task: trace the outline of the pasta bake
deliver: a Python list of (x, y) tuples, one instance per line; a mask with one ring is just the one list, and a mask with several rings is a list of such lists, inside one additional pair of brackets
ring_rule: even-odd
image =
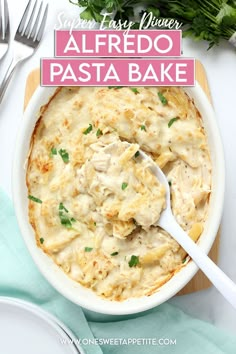
[(169, 234), (156, 225), (162, 211), (165, 207), (165, 189), (152, 173), (146, 161), (141, 159), (139, 155), (141, 150), (151, 157), (166, 175), (170, 185), (172, 210), (177, 221), (193, 240), (197, 241), (203, 231), (208, 214), (209, 199), (211, 191), (211, 163), (207, 138), (200, 115), (194, 103), (180, 87), (63, 87), (58, 89), (48, 103), (41, 108), (40, 115), (32, 135), (26, 175), (29, 199), (29, 220), (34, 230), (37, 244), (70, 278), (93, 291), (98, 295), (109, 300), (122, 301), (132, 297), (149, 296), (155, 292), (186, 264), (186, 253)]

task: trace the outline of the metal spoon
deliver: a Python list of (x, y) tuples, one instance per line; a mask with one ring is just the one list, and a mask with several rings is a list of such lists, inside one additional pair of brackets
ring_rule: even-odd
[(150, 169), (157, 178), (162, 185), (164, 185), (166, 192), (166, 209), (163, 210), (159, 219), (156, 224), (168, 232), (182, 247), (189, 255), (198, 266), (204, 273), (212, 283), (218, 290), (228, 301), (236, 310), (236, 284), (213, 262), (199, 247), (188, 235), (180, 226), (175, 219), (171, 209), (170, 194), (170, 190), (168, 182), (166, 177), (160, 168), (156, 165), (152, 159), (141, 150), (139, 150), (140, 154), (139, 156), (146, 160), (150, 163)]

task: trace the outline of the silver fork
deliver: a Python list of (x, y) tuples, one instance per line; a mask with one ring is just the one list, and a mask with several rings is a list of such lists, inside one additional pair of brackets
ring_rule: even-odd
[(9, 46), (10, 32), (9, 15), (7, 1), (5, 0), (2, 1), (0, 0), (0, 60), (4, 57), (8, 50)]
[(42, 17), (41, 15), (43, 4), (43, 2), (41, 2), (36, 18), (34, 19), (38, 0), (34, 1), (33, 9), (30, 11), (32, 0), (29, 0), (20, 23), (16, 32), (13, 44), (13, 58), (11, 63), (5, 75), (2, 83), (0, 87), (0, 104), (2, 100), (13, 73), (17, 65), (24, 60), (32, 56), (37, 48), (42, 38), (44, 30), (46, 23), (48, 8), (48, 3), (45, 8)]

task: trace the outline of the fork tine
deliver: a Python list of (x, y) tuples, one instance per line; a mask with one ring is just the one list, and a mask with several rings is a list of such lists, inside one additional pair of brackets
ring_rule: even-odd
[(1, 0), (0, 1), (0, 39), (3, 38), (3, 30), (2, 17), (3, 19), (2, 12), (2, 4)]
[(40, 17), (42, 9), (43, 2), (41, 2), (37, 17), (35, 21), (34, 25), (28, 37), (31, 37), (29, 38), (34, 39), (36, 34), (37, 29)]
[(48, 9), (48, 3), (46, 7), (47, 8), (45, 8), (42, 20), (38, 31), (36, 35), (36, 39), (34, 39), (38, 42), (40, 42), (41, 39), (43, 35), (44, 29), (46, 24)]
[(5, 22), (5, 38), (8, 39), (10, 34), (10, 30), (9, 17), (9, 13), (8, 9), (7, 0), (4, 0), (4, 10), (5, 16), (4, 14)]
[(27, 24), (24, 34), (27, 37), (30, 33), (31, 27), (33, 20), (37, 4), (37, 0), (36, 0), (33, 7), (32, 12), (31, 11), (30, 17)]
[(19, 25), (17, 31), (19, 34), (23, 35), (24, 31), (24, 27), (27, 19), (27, 17), (31, 3), (32, 0), (29, 0), (29, 1), (26, 7), (23, 15)]

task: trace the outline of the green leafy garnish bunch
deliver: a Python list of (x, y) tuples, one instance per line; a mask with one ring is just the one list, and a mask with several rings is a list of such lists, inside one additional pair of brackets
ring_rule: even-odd
[[(183, 35), (186, 37), (191, 37), (197, 40), (206, 40), (210, 44), (208, 49), (215, 45), (219, 44), (220, 39), (224, 39), (229, 40), (232, 35), (236, 32), (236, 0), (152, 0), (148, 1), (132, 0), (68, 0), (73, 4), (85, 8), (80, 16), (82, 19), (93, 20), (100, 23), (103, 19), (102, 11), (114, 14), (114, 20), (129, 21), (134, 21), (134, 7), (140, 4), (144, 9), (140, 14), (140, 18), (144, 12), (152, 12), (153, 16), (160, 18), (172, 18), (176, 19), (183, 24)], [(133, 28), (139, 28), (139, 20), (135, 19), (136, 21)]]

